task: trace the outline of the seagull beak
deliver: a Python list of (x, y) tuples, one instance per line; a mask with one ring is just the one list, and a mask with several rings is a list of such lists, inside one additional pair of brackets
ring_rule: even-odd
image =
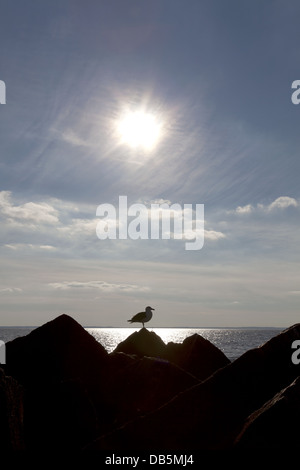
[(156, 310), (153, 308), (151, 308), (151, 310)]

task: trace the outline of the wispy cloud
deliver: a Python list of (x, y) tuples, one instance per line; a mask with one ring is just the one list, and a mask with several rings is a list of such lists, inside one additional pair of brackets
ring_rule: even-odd
[(228, 213), (234, 213), (240, 215), (248, 214), (252, 213), (256, 211), (271, 212), (277, 210), (283, 210), (289, 207), (299, 207), (300, 203), (294, 198), (287, 196), (282, 196), (275, 199), (271, 204), (262, 204), (260, 203), (255, 206), (250, 204), (243, 206), (239, 206), (234, 210), (228, 211)]
[(269, 205), (266, 209), (270, 211), (272, 210), (279, 209), (284, 209), (290, 207), (297, 207), (299, 206), (299, 202), (295, 199), (287, 196), (283, 196), (278, 198)]
[(226, 238), (226, 235), (222, 232), (211, 230), (205, 230), (204, 233), (205, 240), (214, 241), (218, 241), (218, 240)]
[[(80, 245), (86, 243), (86, 239), (96, 239), (96, 227), (97, 221), (94, 217), (94, 208), (82, 206), (81, 211), (77, 205), (57, 199), (49, 198), (43, 201), (31, 202), (33, 201), (18, 203), (14, 201), (13, 194), (7, 190), (0, 192), (0, 216), (2, 229), (1, 239), (3, 248), (13, 251), (20, 251), (33, 250), (48, 253), (53, 253), (60, 250), (66, 252), (66, 247), (79, 250)], [(86, 214), (87, 218), (83, 218)]]
[(135, 285), (135, 284), (111, 283), (104, 281), (64, 281), (57, 283), (49, 283), (49, 287), (60, 290), (76, 289), (80, 289), (99, 290), (104, 293), (108, 293), (117, 292), (122, 293), (131, 292), (147, 292), (151, 289), (148, 287)]
[(253, 212), (254, 209), (252, 205), (250, 204), (247, 205), (242, 207), (240, 206), (236, 208), (235, 212), (238, 214), (248, 214), (252, 212)]
[(11, 201), (11, 191), (2, 191), (0, 194), (0, 213), (10, 220), (15, 221), (27, 221), (33, 223), (39, 223), (48, 224), (59, 223), (58, 214), (55, 208), (50, 205), (46, 203), (41, 203), (29, 202), (22, 204), (18, 205), (14, 205)]
[(0, 294), (17, 294), (22, 292), (23, 290), (23, 289), (16, 287), (2, 287), (4, 288), (0, 288)]
[(66, 130), (58, 134), (63, 141), (68, 143), (72, 145), (72, 146), (81, 147), (91, 147), (91, 144), (89, 140), (86, 140), (79, 136), (74, 130), (70, 129), (66, 129)]
[(13, 244), (5, 244), (4, 247), (14, 251), (17, 250), (31, 249), (36, 250), (44, 250), (49, 252), (57, 250), (56, 249), (56, 247), (51, 245), (40, 245), (36, 244), (36, 245), (29, 243), (15, 243)]

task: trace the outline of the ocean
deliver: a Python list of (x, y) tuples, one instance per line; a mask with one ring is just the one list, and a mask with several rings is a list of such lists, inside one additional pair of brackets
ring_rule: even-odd
[[(186, 337), (196, 333), (207, 339), (218, 348), (232, 361), (236, 359), (248, 350), (259, 346), (263, 344), (267, 341), (281, 332), (284, 328), (273, 328), (268, 328), (148, 328), (149, 331), (153, 331), (162, 338), (165, 343), (172, 342), (181, 343)], [(102, 344), (110, 354), (121, 341), (125, 340), (128, 336), (140, 328), (106, 328), (86, 327), (85, 329), (98, 341)], [(0, 340), (7, 342), (12, 340), (17, 337), (29, 334), (36, 327), (0, 327)]]

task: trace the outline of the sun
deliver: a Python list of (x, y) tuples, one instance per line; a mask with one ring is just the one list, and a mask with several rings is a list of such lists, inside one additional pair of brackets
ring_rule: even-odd
[(142, 111), (137, 111), (135, 112), (129, 112), (121, 118), (118, 123), (118, 131), (121, 137), (121, 141), (133, 148), (142, 148), (145, 150), (150, 150), (154, 148), (158, 142), (161, 134), (161, 125), (153, 114)]

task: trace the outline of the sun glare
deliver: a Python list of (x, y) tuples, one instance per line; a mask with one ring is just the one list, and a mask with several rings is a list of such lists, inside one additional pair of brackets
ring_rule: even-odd
[(157, 144), (161, 131), (161, 127), (154, 115), (142, 111), (138, 112), (132, 112), (125, 115), (119, 122), (118, 128), (122, 142), (133, 148), (141, 147), (146, 150), (150, 150)]

